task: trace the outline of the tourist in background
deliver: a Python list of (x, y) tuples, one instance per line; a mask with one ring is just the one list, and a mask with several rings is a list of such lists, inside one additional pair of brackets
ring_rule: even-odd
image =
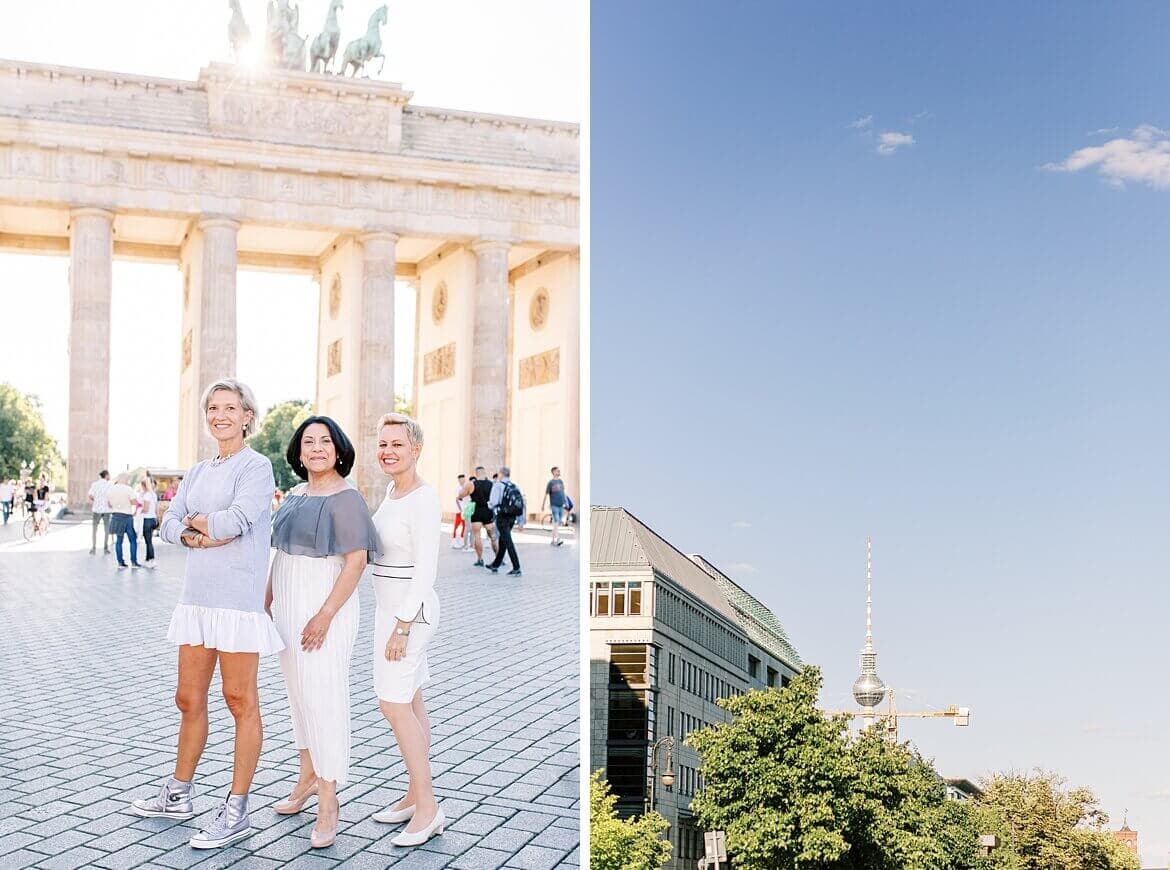
[(110, 513), (110, 507), (107, 496), (111, 484), (108, 470), (102, 469), (99, 473), (98, 478), (91, 483), (87, 496), (92, 511), (91, 545), (90, 554), (96, 554), (96, 541), (97, 529), (100, 524), (103, 529), (103, 552), (109, 555)]
[(146, 553), (144, 565), (151, 568), (155, 567), (155, 553), (153, 543), (153, 535), (158, 524), (156, 513), (158, 500), (153, 479), (149, 475), (141, 481), (139, 499), (141, 507), (142, 529)]
[(496, 530), (499, 539), (495, 559), (486, 569), (496, 574), (503, 562), (506, 551), (513, 568), (507, 576), (521, 576), (520, 562), (512, 537), (512, 530), (518, 519), (524, 516), (523, 497), (518, 487), (510, 479), (510, 469), (504, 465), (498, 472), (498, 479), (493, 483), (489, 501), (489, 507), (493, 513)]
[(560, 527), (564, 518), (565, 503), (566, 495), (560, 469), (554, 466), (551, 470), (551, 478), (547, 483), (545, 493), (542, 498), (541, 511), (543, 513), (545, 502), (548, 501), (552, 519), (552, 535), (551, 544), (556, 547), (564, 543), (559, 536)]
[(463, 514), (463, 507), (468, 497), (463, 494), (467, 484), (466, 475), (461, 473), (457, 477), (457, 485), (455, 491), (455, 509), (452, 532), (452, 548), (457, 549), (465, 546), (465, 536), (466, 524)]
[(493, 484), (486, 476), (486, 469), (478, 465), (464, 490), (464, 495), (470, 498), (474, 506), (472, 517), (472, 532), (473, 544), (476, 557), (475, 566), (484, 566), (481, 530), (485, 530), (494, 555), (497, 549), (495, 532), (492, 526), (492, 512), (488, 505)]
[(408, 790), (399, 801), (373, 816), (375, 821), (388, 823), (409, 822), (405, 830), (391, 841), (397, 846), (417, 846), (444, 829), (445, 817), (435, 798), (429, 761), (430, 724), (421, 690), (430, 680), (426, 651), (440, 620), (440, 606), (435, 590), (440, 538), (441, 504), (437, 492), (418, 475), (417, 462), (423, 446), (423, 431), (417, 422), (403, 414), (386, 413), (378, 424), (378, 459), (382, 470), (391, 478), (386, 495), (372, 518), (381, 542), (381, 552), (371, 570), (377, 601), (374, 632), (374, 683), (381, 710), (393, 730), (409, 776)]
[(350, 761), (350, 661), (360, 622), (359, 599), (354, 593), (370, 556), (378, 554), (378, 541), (364, 497), (345, 480), (354, 465), (355, 451), (348, 437), (330, 417), (312, 416), (302, 422), (290, 440), (285, 457), (293, 471), (306, 482), (291, 489), (273, 520), (271, 542), (274, 551), (265, 602), (285, 646), (279, 657), (289, 699), (294, 742), (299, 754), (300, 776), (287, 799), (274, 805), (276, 814), (296, 814), (314, 794), (318, 799), (317, 821), (309, 836), (312, 848), (325, 848), (335, 841), (339, 809), (336, 788), (347, 781)]
[(13, 511), (16, 488), (14, 482), (9, 479), (7, 480), (0, 480), (0, 509), (3, 515), (3, 525), (7, 525)]
[(129, 473), (123, 472), (116, 477), (115, 482), (106, 492), (106, 498), (110, 508), (110, 531), (115, 537), (115, 545), (114, 549), (119, 569), (128, 567), (124, 559), (123, 546), (123, 539), (128, 537), (131, 563), (132, 567), (141, 567), (137, 560), (138, 541), (133, 522), (133, 517), (139, 503), (134, 490), (128, 485)]
[(189, 819), (195, 816), (193, 778), (208, 737), (208, 691), (218, 662), (224, 699), (235, 723), (234, 762), (229, 796), (212, 821), (189, 841), (193, 848), (209, 849), (228, 845), (253, 834), (248, 811), (248, 795), (261, 749), (262, 732), (257, 683), (259, 655), (279, 652), (284, 644), (264, 608), (270, 538), (270, 501), (275, 485), (271, 461), (245, 445), (245, 437), (256, 422), (256, 401), (249, 387), (235, 379), (223, 379), (208, 386), (200, 402), (208, 430), (219, 445), (216, 457), (197, 463), (185, 476), (163, 519), (159, 532), (166, 542), (189, 548), (182, 593), (169, 625), (168, 640), (178, 646), (178, 688), (174, 699), (181, 713), (175, 772), (154, 798), (133, 801), (130, 810), (138, 816)]

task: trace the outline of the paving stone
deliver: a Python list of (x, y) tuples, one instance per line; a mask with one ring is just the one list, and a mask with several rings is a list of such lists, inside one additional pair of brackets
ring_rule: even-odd
[(94, 866), (116, 870), (126, 870), (152, 860), (161, 854), (161, 850), (151, 848), (141, 845), (134, 845), (115, 853), (108, 854), (104, 857), (95, 861)]
[(43, 859), (35, 866), (49, 870), (72, 870), (93, 865), (96, 860), (104, 857), (106, 853), (86, 846), (78, 846), (53, 856)]
[[(502, 596), (465, 553), (442, 549), (438, 586), (445, 613), (430, 656), (434, 681), (427, 691), (436, 793), (450, 822), (447, 832), (419, 848), (401, 849), (389, 842), (401, 827), (373, 824), (369, 815), (401, 797), (408, 783), (399, 749), (370, 689), (368, 647), (372, 643), (373, 595), (367, 583), (358, 588), (362, 611), (351, 683), (353, 739), (350, 781), (341, 791), (342, 819), (336, 844), (325, 851), (308, 848), (315, 811), (288, 818), (273, 814), (270, 804), (285, 797), (298, 772), (285, 688), (276, 656), (261, 659), (259, 682), (266, 743), (252, 791), (254, 836), (222, 851), (193, 850), (186, 841), (217, 812), (231, 781), (234, 726), (222, 699), (222, 681), (216, 675), (209, 694), (209, 738), (197, 776), (196, 819), (141, 819), (126, 813), (130, 799), (152, 795), (173, 770), (179, 716), (174, 708), (175, 652), (163, 639), (181, 585), (185, 554), (170, 545), (159, 546), (159, 567), (148, 579), (112, 572), (112, 559), (88, 557), (88, 528), (64, 527), (53, 531), (37, 548), (0, 542), (0, 685), (6, 687), (0, 717), (0, 793), (0, 867), (205, 868), (352, 867), (474, 870), (544, 860), (542, 849), (562, 849), (566, 861), (575, 853), (576, 809), (557, 809), (553, 803), (578, 800), (575, 772), (577, 748), (578, 628), (575, 544), (555, 553), (534, 536), (520, 542), (525, 574)], [(513, 617), (518, 611), (529, 615), (522, 626)]]
[(494, 870), (504, 866), (505, 862), (511, 857), (511, 853), (480, 847), (476, 847), (457, 857), (449, 866), (455, 870)]
[(505, 866), (512, 868), (523, 868), (523, 870), (551, 870), (562, 860), (566, 853), (562, 850), (552, 849), (530, 845), (525, 847), (510, 859)]
[(33, 866), (40, 861), (46, 860), (46, 856), (39, 853), (21, 849), (10, 853), (0, 854), (0, 870), (19, 870), (19, 868), (27, 868)]

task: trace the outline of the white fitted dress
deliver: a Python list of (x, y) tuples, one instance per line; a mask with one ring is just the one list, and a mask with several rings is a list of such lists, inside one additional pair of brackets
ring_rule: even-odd
[[(399, 499), (393, 498), (393, 485), (391, 481), (386, 497), (373, 515), (373, 521), (381, 546), (381, 552), (369, 568), (375, 591), (377, 605), (375, 621), (373, 666), (375, 691), (379, 699), (393, 703), (409, 703), (419, 689), (430, 681), (427, 648), (438, 626), (440, 615), (439, 601), (434, 588), (439, 554), (441, 510), (438, 494), (431, 485), (423, 484)], [(403, 659), (389, 662), (385, 655), (386, 646), (399, 619), (413, 623)]]
[(308, 496), (303, 485), (290, 493), (273, 520), (272, 616), (285, 647), (279, 660), (287, 688), (295, 748), (308, 750), (317, 776), (343, 785), (348, 779), (351, 743), (349, 680), (350, 662), (359, 626), (360, 608), (356, 591), (334, 616), (321, 648), (310, 651), (303, 650), (300, 637), (307, 622), (315, 616), (331, 592), (344, 564), (344, 553), (367, 549), (368, 556), (375, 556), (379, 547), (365, 501), (352, 487), (327, 496)]

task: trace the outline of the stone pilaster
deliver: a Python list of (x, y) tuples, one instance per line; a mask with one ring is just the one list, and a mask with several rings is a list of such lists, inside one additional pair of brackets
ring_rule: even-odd
[(109, 446), (110, 318), (112, 286), (113, 213), (99, 208), (79, 208), (71, 211), (70, 230), (70, 254), (69, 415), (67, 470), (67, 498), (70, 508), (89, 508), (87, 494), (89, 485), (108, 464)]
[(509, 309), (508, 254), (511, 243), (495, 240), (481, 240), (471, 246), (476, 258), (471, 385), (471, 440), (473, 465), (482, 465), (491, 473), (506, 461), (506, 425), (508, 382), (508, 337)]
[[(205, 217), (198, 222), (198, 230), (202, 237), (202, 248), (200, 261), (198, 364), (194, 396), (196, 403), (207, 385), (219, 379), (236, 377), (237, 341), (237, 236), (240, 224), (233, 220), (215, 217)], [(208, 432), (201, 408), (196, 408), (195, 420), (199, 430), (197, 459), (208, 458), (218, 450), (217, 444)]]
[(561, 466), (563, 477), (577, 512), (583, 514), (587, 509), (589, 494), (586, 481), (581, 477), (580, 470), (582, 466), (581, 445), (581, 367), (588, 362), (582, 359), (580, 336), (580, 251), (576, 250), (570, 257), (572, 268), (571, 291), (566, 294), (574, 310), (567, 318), (564, 348), (561, 358), (561, 376), (564, 380), (566, 405), (565, 414), (565, 455)]
[(371, 506), (379, 504), (385, 492), (386, 479), (378, 465), (376, 457), (376, 424), (381, 415), (394, 410), (394, 304), (397, 234), (384, 230), (363, 233), (357, 240), (361, 250), (362, 273), (357, 375), (357, 417), (355, 429), (350, 435), (357, 451), (354, 473), (356, 485)]

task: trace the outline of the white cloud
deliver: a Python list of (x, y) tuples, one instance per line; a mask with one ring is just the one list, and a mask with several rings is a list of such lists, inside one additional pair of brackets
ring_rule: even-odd
[(887, 156), (894, 154), (900, 147), (909, 146), (915, 144), (915, 140), (913, 136), (907, 133), (892, 131), (879, 133), (879, 143), (877, 147), (878, 153)]
[(1133, 130), (1130, 137), (1118, 137), (1100, 145), (1078, 149), (1062, 162), (1042, 165), (1043, 170), (1070, 173), (1093, 168), (1111, 185), (1123, 188), (1127, 182), (1141, 183), (1158, 190), (1170, 189), (1170, 133), (1152, 125), (1143, 125)]
[(745, 520), (739, 520), (732, 523), (732, 527), (737, 528), (751, 528), (752, 524)]
[(1115, 126), (1108, 128), (1100, 128), (1090, 132), (1086, 135), (1090, 136), (1107, 135), (1118, 132), (1120, 127)]
[(847, 127), (854, 129), (863, 130), (868, 128), (872, 125), (873, 115), (871, 114), (853, 121)]
[(931, 112), (924, 110), (912, 116), (908, 119), (908, 123), (912, 125), (921, 120), (924, 120), (931, 117)]
[(758, 569), (751, 563), (733, 563), (728, 566), (730, 571), (742, 574), (751, 574), (758, 573)]

